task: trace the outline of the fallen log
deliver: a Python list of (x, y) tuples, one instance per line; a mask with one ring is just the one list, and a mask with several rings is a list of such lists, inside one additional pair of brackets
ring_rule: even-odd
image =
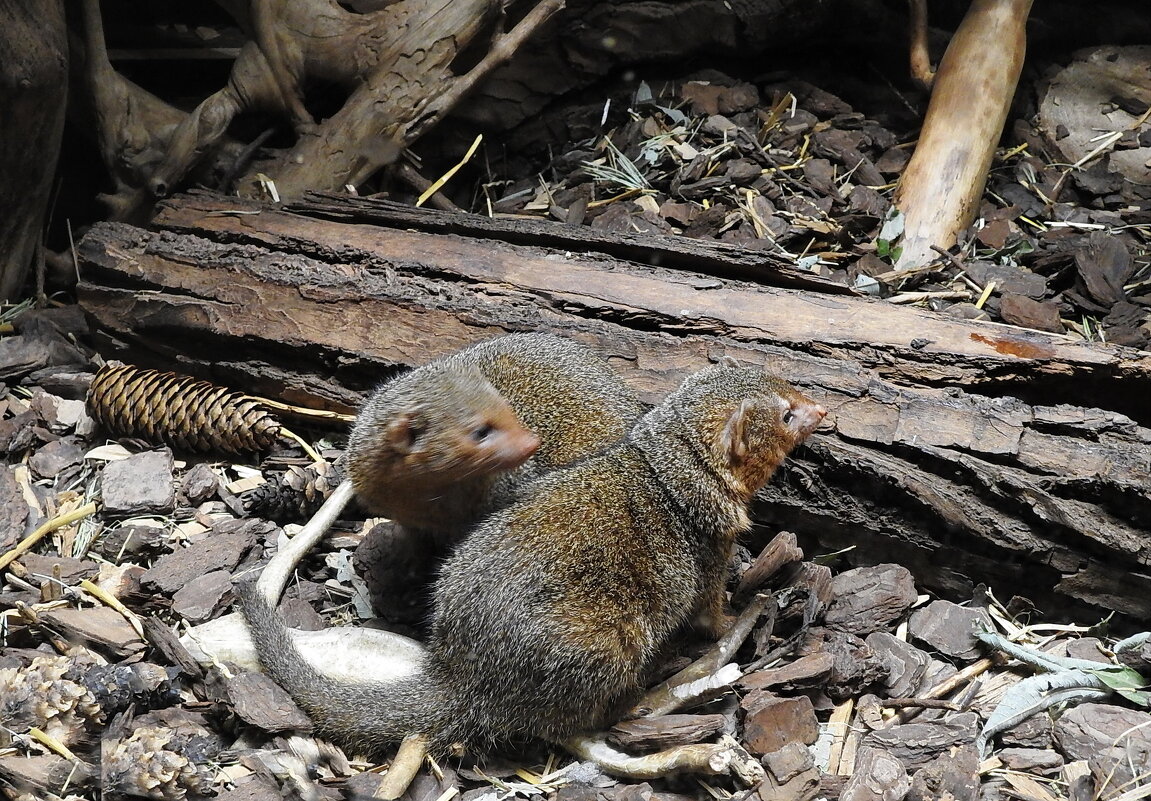
[[(100, 223), (82, 240), (80, 301), (102, 330), (107, 353), (144, 366), (183, 370), (288, 402), (349, 410), (372, 384), (398, 366), (424, 362), (484, 338), (515, 330), (549, 330), (577, 338), (602, 353), (652, 401), (668, 391), (687, 373), (725, 355), (779, 372), (829, 407), (833, 428), (818, 435), (769, 488), (757, 516), (762, 523), (795, 531), (816, 552), (854, 546), (845, 558), (853, 564), (897, 561), (913, 570), (922, 584), (950, 598), (965, 598), (979, 582), (1089, 621), (1106, 609), (1144, 620), (1151, 616), (1151, 411), (1144, 400), (1151, 389), (1151, 354), (989, 323), (976, 323), (856, 297), (763, 285), (796, 281), (782, 264), (728, 260), (719, 246), (698, 262), (708, 273), (667, 268), (684, 242), (668, 238), (584, 244), (570, 228), (564, 250), (532, 244), (532, 225), (431, 212), (416, 216), (383, 203), (327, 195), (299, 202), (291, 212), (198, 194), (164, 203), (151, 231), (117, 223)], [(760, 276), (759, 285), (729, 277), (752, 272)], [(557, 227), (541, 224), (540, 241)]]

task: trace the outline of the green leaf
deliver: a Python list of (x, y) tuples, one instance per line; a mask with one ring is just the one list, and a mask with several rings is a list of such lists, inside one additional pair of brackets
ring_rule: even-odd
[(1117, 689), (1116, 693), (1135, 704), (1147, 708), (1151, 708), (1151, 693), (1139, 691), (1134, 691), (1121, 689)]
[(1089, 669), (1085, 671), (1095, 676), (1107, 686), (1116, 691), (1137, 690), (1148, 686), (1147, 680), (1138, 672), (1128, 667), (1112, 667), (1098, 670)]

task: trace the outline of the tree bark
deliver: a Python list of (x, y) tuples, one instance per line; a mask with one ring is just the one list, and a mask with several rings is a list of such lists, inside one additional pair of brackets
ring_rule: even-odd
[[(481, 339), (514, 330), (549, 330), (576, 338), (600, 352), (653, 402), (688, 374), (724, 355), (780, 373), (828, 406), (832, 428), (818, 434), (769, 487), (757, 519), (796, 532), (818, 551), (854, 546), (845, 559), (854, 564), (896, 561), (913, 569), (924, 586), (953, 598), (969, 597), (975, 583), (987, 583), (1004, 595), (1023, 594), (1059, 613), (1091, 617), (1109, 609), (1135, 618), (1151, 618), (1151, 408), (1151, 354), (1005, 326), (954, 319), (920, 310), (820, 290), (813, 279), (805, 291), (749, 283), (735, 277), (758, 274), (764, 282), (795, 284), (803, 278), (770, 261), (716, 245), (703, 256), (684, 256), (684, 240), (648, 236), (638, 243), (560, 226), (422, 212), (418, 217), (385, 203), (325, 196), (302, 201), (290, 213), (209, 196), (190, 196), (163, 205), (152, 232), (117, 223), (98, 224), (81, 242), (81, 302), (125, 360), (208, 376), (242, 390), (299, 403), (348, 409), (391, 368), (428, 361)], [(691, 257), (700, 270), (670, 269)]]
[(40, 247), (62, 138), (67, 98), (68, 50), (63, 3), (58, 0), (33, 4), (1, 0), (0, 11), (0, 121), (0, 211), (0, 301), (17, 300)]

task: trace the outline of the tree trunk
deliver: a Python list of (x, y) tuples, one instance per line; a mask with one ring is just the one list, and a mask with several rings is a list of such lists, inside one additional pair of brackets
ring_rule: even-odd
[(0, 172), (0, 271), (0, 301), (17, 301), (41, 244), (63, 132), (67, 96), (68, 52), (63, 3), (58, 0), (33, 4), (10, 0), (1, 0), (0, 5)]
[[(1106, 609), (1141, 618), (1151, 617), (1151, 408), (1151, 355), (1006, 326), (965, 321), (829, 291), (764, 255), (654, 235), (631, 240), (563, 226), (412, 210), (372, 201), (327, 196), (308, 198), (288, 213), (209, 196), (190, 196), (164, 205), (151, 232), (112, 222), (95, 226), (81, 243), (81, 302), (127, 361), (209, 376), (242, 390), (303, 404), (349, 409), (391, 367), (425, 362), (478, 340), (514, 330), (549, 330), (576, 338), (605, 355), (650, 400), (657, 400), (689, 373), (724, 355), (780, 373), (828, 406), (833, 429), (817, 435), (770, 486), (758, 511), (760, 521), (796, 531), (819, 551), (855, 546), (845, 557), (852, 563), (898, 562), (910, 567), (925, 586), (952, 598), (969, 597), (975, 583), (987, 583), (1004, 595), (1019, 593), (1070, 614), (1094, 616)], [(809, 287), (804, 291), (739, 281), (753, 274), (762, 282)]]

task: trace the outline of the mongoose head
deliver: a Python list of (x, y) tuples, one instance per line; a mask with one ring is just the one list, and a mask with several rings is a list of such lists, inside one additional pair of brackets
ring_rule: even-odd
[(529, 459), (541, 444), (538, 436), (524, 426), (506, 400), (477, 369), (456, 365), (433, 364), (405, 375), (379, 388), (364, 405), (351, 432), (348, 447), (348, 472), (359, 497), (371, 511), (396, 517), (394, 506), (402, 506), (409, 492), (424, 494), (461, 481), (514, 469)]
[(725, 364), (700, 371), (688, 378), (672, 397), (677, 397), (680, 417), (701, 441), (706, 459), (740, 496), (748, 500), (767, 483), (788, 454), (818, 426), (826, 414), (824, 407), (807, 397), (781, 378), (755, 368), (741, 368)]

